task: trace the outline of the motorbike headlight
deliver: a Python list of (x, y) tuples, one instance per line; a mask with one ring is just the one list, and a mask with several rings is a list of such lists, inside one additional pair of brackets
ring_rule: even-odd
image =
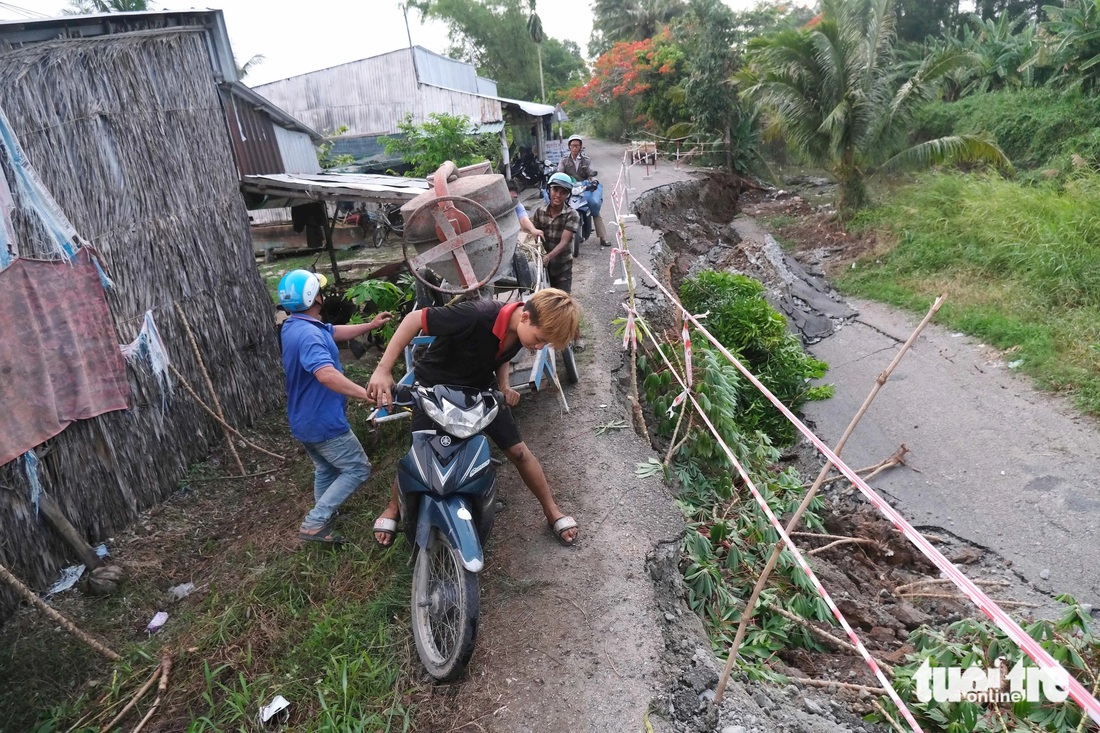
[(444, 400), (440, 407), (429, 400), (424, 400), (423, 407), (426, 415), (430, 418), (448, 433), (459, 439), (466, 439), (484, 430), (495, 418), (500, 408), (496, 405), (487, 411), (482, 404), (473, 409), (465, 410)]

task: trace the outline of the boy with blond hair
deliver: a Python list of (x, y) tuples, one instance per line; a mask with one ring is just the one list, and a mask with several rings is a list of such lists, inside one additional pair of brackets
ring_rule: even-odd
[[(559, 289), (549, 288), (537, 292), (525, 302), (503, 303), (492, 300), (467, 301), (451, 306), (415, 310), (405, 317), (389, 343), (367, 386), (367, 396), (381, 408), (392, 404), (393, 367), (405, 348), (419, 332), (436, 338), (414, 364), (417, 383), (427, 387), (442, 384), (485, 389), (495, 386), (504, 394), (505, 403), (495, 420), (484, 432), (505, 454), (516, 467), (525, 484), (539, 502), (549, 526), (562, 544), (573, 545), (577, 536), (577, 522), (558, 509), (541, 465), (522, 440), (511, 408), (519, 403), (521, 397), (509, 384), (509, 362), (523, 348), (538, 350), (549, 344), (562, 350), (574, 336), (580, 321), (580, 307), (569, 294)], [(390, 546), (396, 536), (398, 513), (396, 481), (390, 501), (374, 526), (375, 540), (384, 547)], [(412, 431), (434, 428), (427, 416), (415, 413), (412, 422)]]

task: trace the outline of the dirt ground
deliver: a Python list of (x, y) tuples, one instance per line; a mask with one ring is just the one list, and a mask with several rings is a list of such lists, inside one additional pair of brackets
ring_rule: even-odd
[[(525, 397), (517, 413), (525, 441), (542, 462), (560, 508), (578, 520), (581, 538), (572, 549), (556, 544), (535, 502), (509, 465), (498, 474), (505, 509), (498, 515), (482, 576), (482, 610), (477, 647), (466, 679), (451, 685), (430, 685), (421, 674), (413, 692), (420, 713), (413, 730), (432, 732), (644, 731), (648, 733), (803, 731), (807, 733), (884, 730), (859, 718), (872, 710), (867, 692), (751, 683), (734, 677), (720, 711), (707, 711), (720, 669), (699, 621), (685, 606), (679, 568), (683, 521), (670, 488), (656, 478), (640, 479), (634, 471), (660, 448), (632, 429), (628, 366), (614, 320), (622, 316), (627, 287), (608, 276), (609, 252), (589, 241), (574, 266), (574, 294), (583, 305), (587, 350), (579, 354), (580, 382), (564, 389), (568, 413), (553, 391)], [(854, 240), (803, 198), (752, 190), (736, 182), (663, 166), (656, 170), (631, 169), (627, 183), (641, 221), (631, 219), (625, 228), (632, 248), (666, 279), (676, 280), (703, 267), (730, 267), (759, 277), (776, 291), (776, 302), (792, 320), (822, 338), (851, 310), (833, 295), (822, 277), (828, 268), (792, 263), (774, 242), (767, 242), (754, 217), (781, 217), (776, 236), (831, 252), (831, 268), (880, 245), (874, 239)], [(941, 593), (918, 595), (912, 584), (936, 579), (936, 572), (892, 527), (839, 482), (825, 490), (827, 532), (862, 541), (837, 545), (813, 556), (815, 570), (872, 653), (888, 663), (904, 659), (907, 634), (923, 622), (941, 626), (972, 614), (972, 608)], [(225, 507), (205, 506), (189, 513), (197, 523), (173, 525), (182, 543), (197, 537), (213, 538), (167, 563), (199, 563), (199, 575), (209, 574), (232, 543), (283, 541), (272, 534), (294, 522), (295, 505), (272, 503), (269, 515), (240, 513), (240, 492)], [(986, 584), (987, 593), (1025, 610), (1036, 594), (993, 554), (953, 534), (931, 537), (948, 557)], [(775, 670), (794, 677), (875, 686), (867, 666), (856, 656), (837, 649), (828, 654), (787, 651), (778, 655)], [(161, 556), (166, 538), (154, 531), (157, 513), (179, 514), (170, 507), (155, 511), (119, 540), (132, 562)], [(591, 141), (587, 144), (609, 192), (619, 173), (620, 147)], [(656, 321), (669, 309), (661, 294), (638, 277), (636, 295)], [(811, 481), (821, 463), (813, 451), (801, 445), (786, 456)], [(807, 550), (830, 541), (801, 538)], [(138, 628), (145, 621), (136, 614), (123, 622)], [(138, 572), (180, 570), (161, 566)], [(278, 449), (294, 451), (291, 440)]]

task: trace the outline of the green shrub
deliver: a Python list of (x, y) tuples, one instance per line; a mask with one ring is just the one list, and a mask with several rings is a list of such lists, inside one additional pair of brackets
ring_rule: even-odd
[(1085, 95), (1077, 91), (1060, 91), (1047, 88), (1031, 88), (968, 96), (957, 102), (939, 102), (928, 105), (918, 115), (914, 134), (917, 140), (925, 140), (947, 135), (989, 133), (1017, 168), (1030, 169), (1056, 168), (1064, 171), (1072, 167), (1072, 156), (1077, 155), (1095, 166), (1100, 166), (1100, 97)]
[[(729, 273), (706, 271), (684, 281), (680, 289), (682, 303), (693, 313), (710, 312), (705, 321), (708, 331), (750, 370), (777, 398), (794, 411), (810, 400), (823, 399), (831, 394), (830, 387), (812, 387), (808, 381), (824, 376), (827, 365), (806, 353), (797, 337), (787, 330), (785, 318), (765, 300), (763, 284), (751, 278)], [(795, 428), (757, 389), (745, 389), (739, 396), (738, 421), (746, 431), (761, 430), (777, 445), (789, 444), (795, 438)]]

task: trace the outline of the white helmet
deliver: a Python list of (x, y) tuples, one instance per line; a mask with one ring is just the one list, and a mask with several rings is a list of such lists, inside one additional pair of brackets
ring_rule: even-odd
[(567, 145), (571, 144), (575, 140), (579, 142), (583, 145), (583, 140), (580, 135), (574, 134), (567, 140)]

